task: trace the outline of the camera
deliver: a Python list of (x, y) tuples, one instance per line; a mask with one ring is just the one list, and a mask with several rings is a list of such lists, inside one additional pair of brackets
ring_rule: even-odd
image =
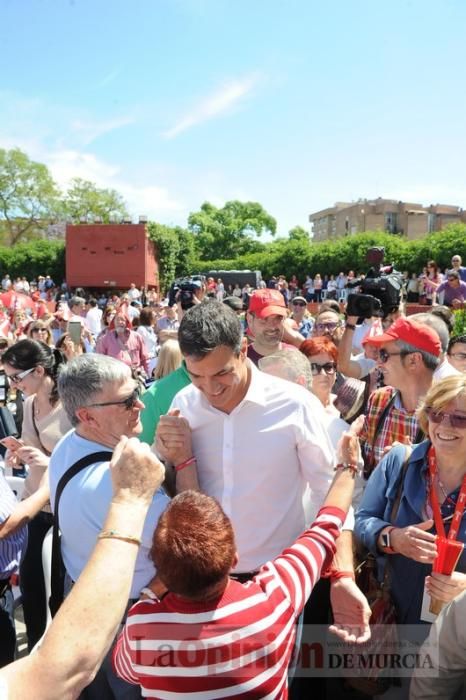
[(372, 266), (364, 278), (360, 278), (346, 286), (360, 288), (361, 293), (349, 294), (346, 311), (347, 315), (362, 318), (369, 318), (375, 315), (385, 317), (399, 306), (401, 300), (402, 282), (402, 274), (394, 269), (394, 264), (382, 267), (385, 251), (384, 247), (373, 247), (368, 250), (366, 257), (367, 262)]
[(191, 277), (176, 279), (172, 284), (169, 291), (169, 306), (173, 306), (177, 302), (181, 303), (181, 308), (185, 311), (191, 308), (194, 304), (193, 298), (196, 292), (202, 288), (202, 276), (191, 276)]

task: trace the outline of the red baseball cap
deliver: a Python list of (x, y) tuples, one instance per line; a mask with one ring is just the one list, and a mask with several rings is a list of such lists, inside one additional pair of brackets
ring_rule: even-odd
[(284, 298), (280, 291), (273, 289), (261, 289), (254, 291), (249, 300), (249, 304), (248, 311), (259, 318), (263, 319), (273, 315), (280, 315), (284, 317), (288, 316)]
[(441, 354), (441, 345), (439, 336), (432, 328), (406, 318), (398, 318), (382, 335), (378, 335), (364, 339), (366, 344), (377, 346), (381, 346), (389, 342), (400, 340), (410, 344), (419, 350), (423, 350), (437, 357)]

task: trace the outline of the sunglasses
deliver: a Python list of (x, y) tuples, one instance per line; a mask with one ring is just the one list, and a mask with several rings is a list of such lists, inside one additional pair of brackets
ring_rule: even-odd
[(28, 369), (13, 375), (9, 375), (8, 378), (12, 383), (16, 384), (23, 380), (23, 379), (35, 370), (35, 367)]
[(313, 375), (319, 375), (323, 370), (327, 374), (334, 374), (336, 371), (336, 362), (329, 362), (322, 364), (322, 365), (311, 361), (311, 371)]
[(140, 397), (141, 391), (139, 387), (135, 387), (131, 395), (126, 398), (119, 401), (106, 402), (98, 403), (87, 404), (87, 407), (102, 407), (120, 405), (124, 405), (125, 409), (129, 411), (134, 408)]
[(403, 356), (411, 354), (413, 354), (413, 352), (406, 351), (398, 352), (389, 352), (383, 348), (379, 350), (379, 361), (381, 364), (385, 364), (391, 356)]
[(466, 429), (466, 415), (462, 414), (452, 413), (447, 413), (440, 411), (436, 411), (432, 408), (426, 408), (425, 411), (430, 421), (436, 424), (441, 424), (444, 418), (448, 418), (450, 423), (451, 427), (459, 429)]
[(306, 303), (304, 302), (299, 301), (297, 302), (293, 302), (293, 306), (298, 306), (302, 307), (306, 306)]
[(315, 324), (315, 327), (317, 331), (323, 331), (327, 330), (331, 332), (335, 331), (341, 324), (338, 322), (320, 323), (320, 322)]

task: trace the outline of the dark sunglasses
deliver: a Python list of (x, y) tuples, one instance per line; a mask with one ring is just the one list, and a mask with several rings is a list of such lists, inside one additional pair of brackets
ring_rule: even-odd
[(341, 326), (341, 322), (329, 322), (327, 323), (323, 322), (319, 322), (315, 324), (316, 331), (317, 329), (320, 333), (320, 331), (324, 331), (326, 330), (330, 332), (334, 332), (337, 328)]
[(300, 301), (296, 302), (292, 302), (293, 306), (298, 306), (305, 307), (307, 303)]
[(336, 370), (336, 362), (329, 362), (322, 364), (322, 365), (311, 361), (311, 371), (313, 375), (319, 375), (323, 370), (327, 374), (334, 374)]
[(436, 411), (432, 408), (426, 408), (425, 411), (430, 421), (436, 424), (441, 424), (444, 418), (448, 418), (451, 426), (458, 429), (466, 429), (466, 415), (454, 413), (447, 413), (440, 411)]
[(383, 348), (379, 350), (379, 362), (383, 364), (385, 364), (391, 356), (405, 356), (410, 354), (414, 354), (414, 350), (413, 352), (408, 351), (394, 352), (389, 352)]
[(125, 409), (129, 410), (133, 409), (140, 397), (141, 391), (139, 387), (135, 387), (131, 395), (124, 399), (117, 401), (98, 403), (87, 404), (87, 407), (101, 407), (117, 405), (124, 405)]

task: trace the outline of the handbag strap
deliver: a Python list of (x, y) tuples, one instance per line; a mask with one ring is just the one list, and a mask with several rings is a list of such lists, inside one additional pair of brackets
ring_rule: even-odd
[(408, 468), (412, 450), (410, 446), (406, 446), (405, 459), (400, 470), (400, 476), (395, 499), (392, 508), (390, 518), (390, 522), (393, 523), (396, 518), (398, 513), (401, 500), (405, 477)]
[(36, 421), (35, 416), (34, 408), (35, 404), (35, 396), (34, 398), (31, 406), (32, 422), (33, 426), (42, 451), (48, 456), (50, 456), (51, 452), (45, 448), (45, 447), (42, 442)]
[(62, 572), (62, 563), (59, 524), (59, 509), (60, 499), (64, 489), (71, 479), (87, 467), (93, 464), (111, 459), (112, 455), (112, 451), (105, 451), (93, 452), (77, 461), (63, 474), (58, 483), (55, 496), (54, 517), (52, 545), (51, 570), (51, 601), (61, 601), (63, 598), (64, 590)]

